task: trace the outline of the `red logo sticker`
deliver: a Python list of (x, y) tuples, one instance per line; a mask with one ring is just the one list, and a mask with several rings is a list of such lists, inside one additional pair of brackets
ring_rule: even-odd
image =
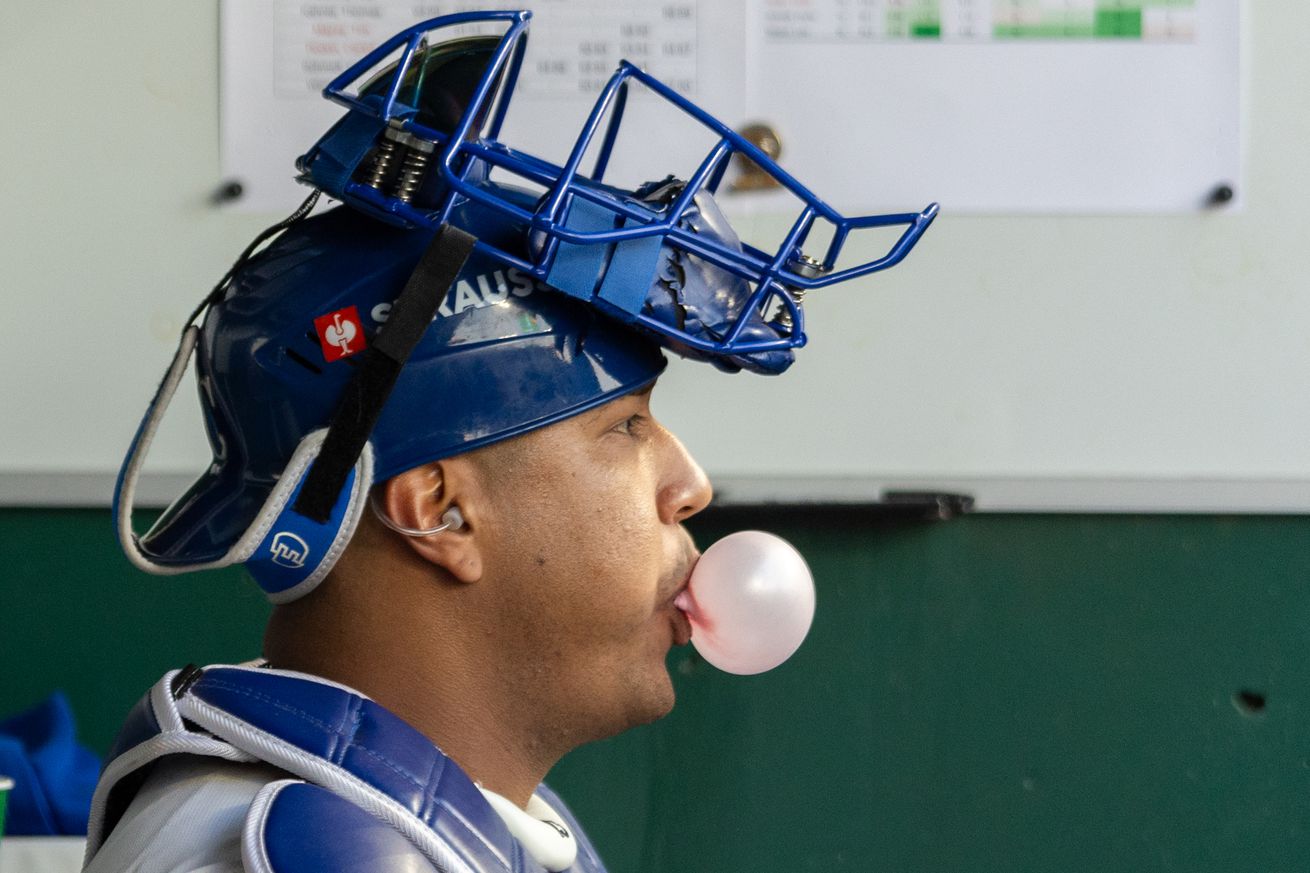
[(366, 345), (362, 324), (355, 306), (350, 306), (316, 318), (313, 325), (320, 340), (325, 360), (329, 363), (364, 350)]

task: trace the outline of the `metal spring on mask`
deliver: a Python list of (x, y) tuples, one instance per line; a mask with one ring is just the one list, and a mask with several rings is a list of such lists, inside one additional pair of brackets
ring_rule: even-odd
[[(791, 265), (794, 272), (808, 278), (814, 278), (826, 271), (821, 262), (809, 256), (802, 254)], [(780, 304), (780, 309), (774, 319), (775, 322), (787, 329), (792, 328), (792, 318), (790, 310), (784, 304)], [(799, 310), (806, 296), (806, 289), (789, 287), (787, 290)]]
[(379, 191), (387, 179), (391, 174), (399, 146), (393, 140), (384, 139), (380, 142), (374, 158), (369, 177), (366, 184)]
[[(787, 329), (792, 328), (792, 315), (785, 303), (780, 303), (779, 310), (774, 320), (778, 324)], [(788, 292), (798, 308), (800, 307), (804, 299), (806, 293), (805, 289), (795, 288), (789, 288)]]
[(395, 196), (403, 202), (410, 203), (421, 183), (431, 156), (415, 149), (409, 149), (405, 157), (395, 192)]

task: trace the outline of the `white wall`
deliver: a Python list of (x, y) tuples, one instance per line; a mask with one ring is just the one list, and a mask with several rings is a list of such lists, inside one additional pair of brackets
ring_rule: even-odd
[[(1292, 509), (1310, 508), (1310, 288), (1310, 162), (1307, 158), (1310, 7), (1290, 0), (1259, 0), (1247, 11), (1247, 168), (1241, 213), (1154, 217), (941, 217), (906, 263), (885, 274), (813, 295), (807, 309), (811, 344), (782, 379), (711, 374), (705, 366), (675, 362), (656, 394), (656, 408), (732, 497), (873, 497), (884, 484), (974, 489), (983, 506)], [(0, 135), (0, 285), (4, 415), (0, 419), (0, 502), (108, 500), (108, 482), (173, 348), (182, 319), (253, 235), (276, 216), (246, 216), (215, 210), (206, 199), (218, 183), (217, 2), (49, 3), (26, 0), (0, 5), (0, 88), (6, 117)], [(207, 459), (194, 406), (178, 404), (151, 469), (176, 476), (199, 469)]]

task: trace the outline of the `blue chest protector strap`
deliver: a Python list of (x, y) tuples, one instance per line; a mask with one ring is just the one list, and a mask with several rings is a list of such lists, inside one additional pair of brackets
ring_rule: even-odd
[[(111, 754), (94, 797), (88, 833), (87, 859), (93, 857), (142, 785), (152, 763), (167, 754), (210, 755), (233, 761), (270, 763), (297, 779), (273, 783), (260, 792), (246, 820), (247, 837), (258, 835), (258, 845), (244, 846), (247, 869), (268, 873), (367, 868), (358, 853), (371, 847), (389, 854), (404, 848), (414, 863), (398, 869), (452, 873), (542, 873), (546, 869), (528, 855), (468, 776), (421, 733), (376, 703), (344, 687), (314, 677), (253, 667), (217, 666), (169, 673), (134, 707)], [(543, 784), (536, 793), (564, 818), (578, 842), (578, 854), (568, 873), (604, 873), (603, 865), (576, 822), (558, 798)], [(312, 841), (314, 852), (301, 851)]]

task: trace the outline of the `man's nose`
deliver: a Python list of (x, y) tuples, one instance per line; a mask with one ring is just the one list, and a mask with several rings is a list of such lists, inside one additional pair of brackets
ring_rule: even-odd
[(664, 431), (667, 439), (665, 473), (658, 498), (661, 519), (666, 523), (677, 524), (698, 513), (708, 505), (713, 495), (712, 487), (707, 475), (672, 432)]

